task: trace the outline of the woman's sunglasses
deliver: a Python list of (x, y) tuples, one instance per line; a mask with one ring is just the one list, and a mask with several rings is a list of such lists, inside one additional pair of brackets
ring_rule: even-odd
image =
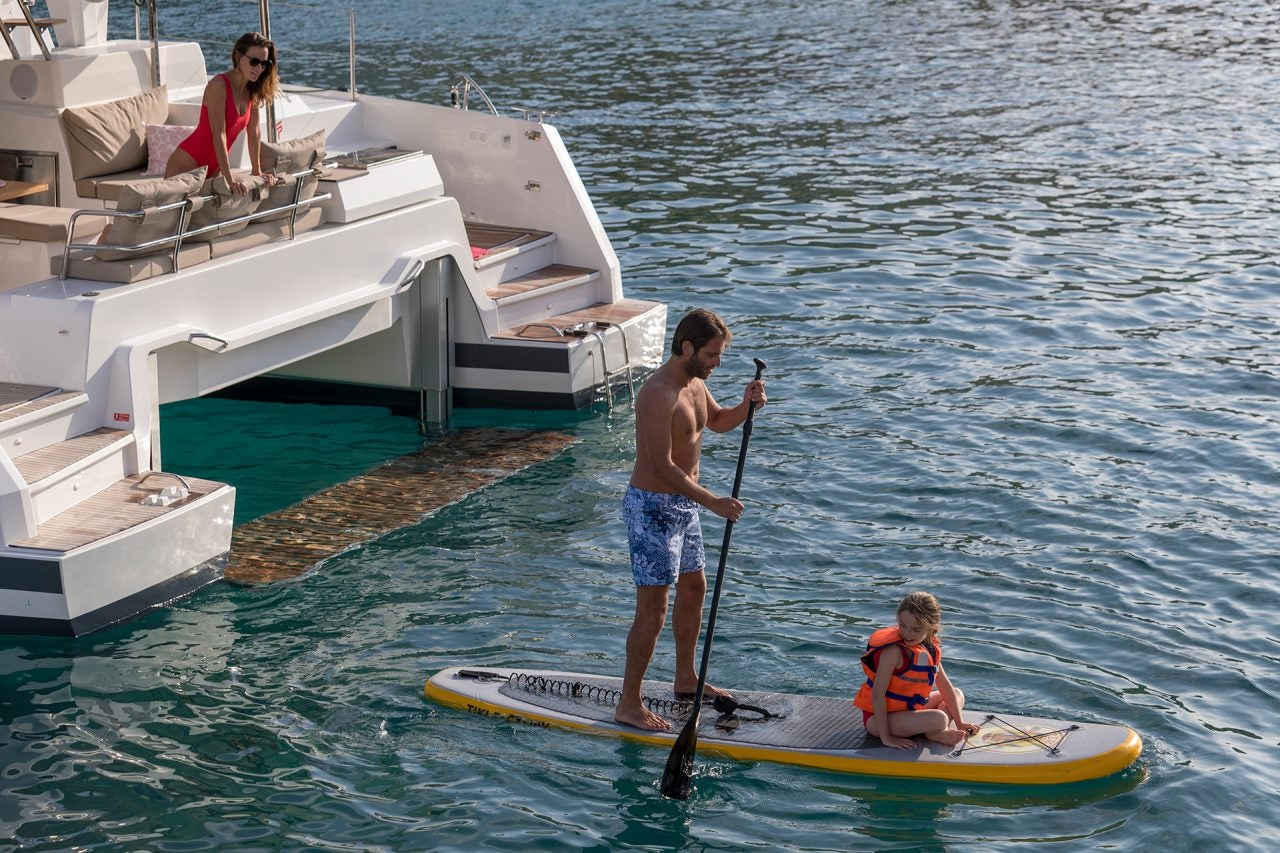
[(261, 59), (251, 56), (246, 55), (244, 58), (247, 60), (252, 68), (256, 68), (262, 66), (270, 67), (272, 64), (272, 60), (268, 59)]

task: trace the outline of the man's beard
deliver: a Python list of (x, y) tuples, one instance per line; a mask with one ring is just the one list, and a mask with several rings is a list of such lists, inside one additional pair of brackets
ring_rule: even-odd
[(701, 359), (696, 352), (690, 358), (688, 366), (688, 373), (692, 376), (704, 380), (709, 377), (714, 368), (709, 362)]

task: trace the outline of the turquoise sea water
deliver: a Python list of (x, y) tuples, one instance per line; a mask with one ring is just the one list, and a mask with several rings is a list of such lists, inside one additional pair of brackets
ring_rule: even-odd
[[(949, 673), (976, 708), (1125, 724), (1142, 734), (1146, 750), (1135, 768), (1104, 781), (1044, 789), (884, 780), (701, 758), (689, 802), (664, 801), (657, 791), (665, 750), (476, 718), (425, 703), (420, 688), (432, 671), (459, 662), (619, 672), (632, 597), (618, 504), (632, 457), (632, 414), (551, 417), (468, 411), (462, 424), (556, 425), (581, 439), (570, 451), (290, 582), (264, 587), (214, 586), (170, 608), (79, 641), (9, 637), (0, 641), (0, 850), (651, 850), (1266, 849), (1279, 805), (1280, 408), (1276, 131), (1280, 122), (1280, 24), (1262, 3), (789, 2), (369, 3), (358, 4), (361, 89), (442, 103), (452, 71), (472, 72), (500, 106), (551, 106), (619, 254), (629, 295), (722, 311), (735, 331), (734, 354), (711, 380), (720, 400), (736, 397), (756, 355), (768, 361), (771, 402), (757, 420), (711, 663), (716, 683), (828, 695), (851, 692), (859, 647), (907, 589), (926, 587), (943, 601)], [(417, 446), (414, 423), (371, 410), (198, 401), (166, 410), (166, 465), (237, 481), (244, 520)], [(272, 19), (284, 56), (307, 58), (298, 80), (344, 83), (341, 12), (277, 4)], [(255, 4), (166, 3), (161, 33), (234, 37), (255, 16)], [(708, 438), (703, 480), (727, 492), (738, 435)], [(652, 673), (670, 676), (669, 634)], [(128, 6), (112, 25), (133, 32)]]

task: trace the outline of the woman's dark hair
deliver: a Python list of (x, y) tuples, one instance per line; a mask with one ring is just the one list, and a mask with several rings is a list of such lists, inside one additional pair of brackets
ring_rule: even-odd
[(279, 91), (279, 80), (276, 48), (275, 43), (256, 31), (243, 34), (234, 45), (231, 57), (233, 68), (237, 66), (240, 56), (246, 56), (248, 48), (256, 46), (266, 49), (268, 65), (256, 82), (249, 83), (248, 88), (251, 97), (255, 103), (266, 103), (275, 99)]
[(686, 340), (693, 345), (693, 351), (697, 352), (718, 336), (724, 338), (726, 345), (731, 341), (732, 335), (723, 320), (715, 313), (706, 309), (696, 309), (683, 316), (674, 333), (672, 344), (672, 353), (676, 356), (682, 355), (682, 345)]

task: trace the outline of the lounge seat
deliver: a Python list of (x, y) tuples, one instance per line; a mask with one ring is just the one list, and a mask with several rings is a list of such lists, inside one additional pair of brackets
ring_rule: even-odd
[(76, 191), (79, 196), (85, 198), (94, 198), (105, 201), (117, 201), (123, 188), (130, 184), (157, 177), (153, 175), (146, 175), (144, 169), (140, 168), (131, 170), (92, 177), (83, 178), (76, 181)]
[[(283, 239), (288, 239), (290, 233), (288, 219), (251, 223), (248, 227), (234, 234), (221, 237), (208, 244), (211, 248), (213, 258), (219, 258), (231, 254), (260, 246)], [(317, 227), (323, 220), (324, 211), (318, 207), (313, 207), (298, 216), (293, 233), (299, 234)]]
[[(173, 272), (172, 251), (117, 260), (104, 261), (89, 257), (74, 249), (67, 276), (73, 278), (126, 284), (145, 280), (156, 276)], [(208, 262), (211, 256), (209, 243), (191, 243), (182, 245), (179, 254), (179, 268), (184, 269)], [(56, 276), (61, 275), (64, 256), (60, 254), (51, 260), (51, 273)]]
[[(0, 203), (0, 237), (23, 241), (65, 244), (68, 225), (76, 209), (36, 205)], [(75, 232), (76, 241), (87, 242), (96, 238), (104, 228), (105, 220), (94, 218), (82, 218), (77, 221)]]
[(62, 128), (67, 141), (67, 152), (78, 195), (107, 200), (114, 200), (119, 192), (117, 185), (140, 178), (148, 163), (146, 137), (146, 125), (164, 124), (169, 114), (167, 87), (163, 85), (130, 97), (85, 107), (68, 108), (60, 114)]

